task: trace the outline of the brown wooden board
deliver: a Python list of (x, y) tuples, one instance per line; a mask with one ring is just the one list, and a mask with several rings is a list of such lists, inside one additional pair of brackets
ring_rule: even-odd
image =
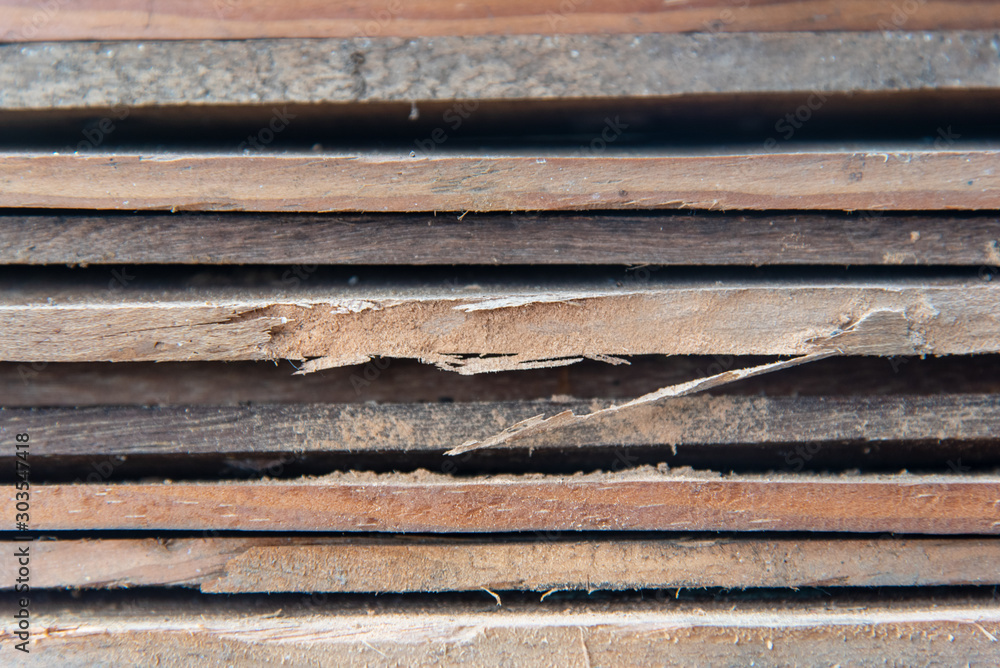
[[(965, 32), (911, 32), (567, 35), (556, 38), (544, 35), (302, 40), (216, 41), (95, 41), (0, 45), (0, 110), (101, 109), (110, 125), (122, 122), (133, 109), (155, 106), (278, 105), (272, 131), (295, 121), (282, 115), (282, 105), (367, 102), (418, 103), (436, 101), (536, 100), (621, 98), (624, 112), (629, 98), (677, 98), (681, 96), (794, 93), (801, 96), (785, 113), (813, 115), (826, 101), (826, 94), (917, 92), (933, 89), (967, 92), (997, 89), (1000, 84), (993, 44), (998, 34), (984, 30)], [(474, 106), (442, 117), (438, 129), (451, 136)]]
[[(873, 665), (886, 662), (909, 666), (942, 663), (953, 665), (995, 665), (1000, 657), (1000, 614), (990, 595), (893, 597), (856, 594), (818, 599), (721, 597), (673, 601), (673, 593), (643, 601), (566, 601), (554, 596), (541, 603), (505, 596), (501, 607), (486, 592), (472, 600), (379, 598), (357, 602), (322, 594), (287, 597), (141, 597), (133, 593), (102, 597), (35, 596), (32, 605), (31, 659), (45, 666), (133, 665), (190, 666), (192, 661), (214, 665), (280, 664), (353, 666), (388, 665), (494, 666), (505, 661), (520, 665), (596, 666), (601, 665)], [(6, 646), (16, 642), (14, 619), (4, 617), (0, 638)], [(14, 597), (2, 600), (5, 609), (16, 609)]]
[(970, 216), (937, 215), (751, 214), (527, 214), (444, 215), (180, 214), (116, 215), (66, 214), (56, 215), (10, 213), (0, 217), (0, 262), (11, 264), (370, 264), (393, 265), (484, 264), (820, 265), (1000, 265), (1000, 219), (994, 213)]
[(811, 0), (803, 2), (783, 2), (776, 0), (682, 0), (663, 4), (646, 0), (548, 0), (499, 4), (457, 3), (450, 0), (368, 0), (350, 3), (318, 3), (307, 0), (288, 0), (277, 5), (263, 0), (222, 0), (212, 3), (172, 0), (147, 6), (134, 0), (89, 0), (66, 3), (41, 4), (27, 0), (4, 0), (0, 5), (0, 22), (6, 29), (2, 39), (14, 41), (122, 39), (219, 39), (353, 37), (519, 34), (620, 33), (770, 31), (1000, 29), (1000, 13), (994, 0), (921, 0), (910, 3), (894, 3), (887, 0)]
[(913, 146), (872, 146), (857, 149), (767, 150), (761, 148), (717, 153), (667, 150), (625, 154), (571, 155), (565, 152), (540, 150), (529, 155), (441, 154), (430, 157), (401, 153), (235, 155), (231, 154), (84, 154), (0, 153), (0, 207), (19, 207), (148, 210), (337, 211), (496, 211), (598, 209), (863, 209), (867, 210), (1000, 209), (1000, 151), (988, 147), (936, 149)]
[(25, 281), (21, 274), (2, 281), (0, 359), (14, 361), (172, 361), (307, 358), (303, 372), (367, 362), (371, 356), (414, 358), (465, 374), (564, 365), (589, 357), (617, 362), (605, 356), (654, 354), (789, 355), (828, 352), (869, 355), (959, 354), (1000, 352), (1000, 284), (973, 279), (710, 280), (660, 279), (617, 285), (612, 281), (547, 281), (545, 285), (511, 281), (424, 285), (380, 279), (297, 281), (303, 285), (236, 287), (243, 278), (197, 276), (184, 287), (154, 290), (109, 274), (89, 273), (71, 282)]
[[(247, 482), (88, 484), (52, 484), (31, 486), (31, 528), (40, 531), (121, 530), (187, 530), (426, 532), (439, 533), (617, 530), (702, 531), (818, 531), (937, 534), (1000, 534), (1000, 478), (994, 475), (857, 475), (827, 476), (792, 474), (722, 476), (685, 469), (663, 472), (645, 467), (618, 473), (468, 477), (453, 477), (420, 471), (410, 474), (339, 473), (313, 479)], [(7, 502), (13, 507), (15, 490), (8, 487)]]
[[(427, 592), (491, 590), (527, 590), (532, 591), (621, 589), (807, 587), (986, 585), (1000, 583), (1000, 541), (993, 539), (885, 538), (828, 538), (689, 535), (680, 537), (551, 538), (546, 537), (477, 539), (409, 537), (371, 538), (330, 538), (294, 537), (47, 540), (32, 544), (32, 588), (74, 588), (195, 587), (206, 593), (332, 592)], [(15, 559), (0, 560), (0, 587), (12, 590), (18, 573)], [(12, 554), (23, 543), (0, 540), (1, 549)]]
[[(233, 407), (28, 409), (0, 409), (0, 433), (33, 433), (39, 441), (31, 450), (33, 457), (208, 454), (444, 451), (472, 439), (484, 439), (515, 423), (537, 415), (552, 415), (568, 409), (580, 415), (609, 405), (607, 401), (525, 402), (492, 403), (301, 405), (272, 405)], [(679, 397), (575, 425), (547, 431), (502, 445), (506, 448), (622, 447), (648, 445), (786, 444), (843, 441), (975, 441), (1000, 438), (1000, 398), (996, 395), (937, 395), (933, 396), (841, 397)]]

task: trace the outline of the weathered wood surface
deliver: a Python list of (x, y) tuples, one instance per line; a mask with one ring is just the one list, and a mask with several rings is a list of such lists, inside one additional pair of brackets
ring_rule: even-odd
[[(399, 474), (342, 473), (313, 479), (249, 482), (86, 484), (32, 485), (31, 526), (37, 531), (122, 530), (187, 530), (430, 532), (434, 533), (617, 530), (702, 531), (826, 531), (937, 534), (1000, 534), (1000, 478), (992, 475), (864, 475), (820, 476), (791, 474), (728, 476), (680, 470), (664, 473), (642, 468), (620, 473), (598, 473), (572, 476), (536, 475), (455, 478), (423, 472)], [(13, 506), (15, 490), (11, 486), (5, 497)]]
[(574, 156), (558, 151), (519, 156), (488, 154), (444, 154), (428, 157), (402, 153), (237, 155), (233, 154), (84, 154), (0, 153), (0, 207), (18, 207), (153, 210), (334, 211), (496, 211), (598, 209), (863, 209), (867, 210), (1000, 209), (1000, 151), (988, 148), (938, 150), (918, 147), (890, 148), (874, 146), (863, 150), (843, 150), (754, 151), (723, 154), (672, 151)]
[[(610, 405), (608, 401), (524, 402), (495, 403), (303, 405), (276, 405), (225, 407), (198, 406), (169, 408), (0, 409), (0, 434), (26, 433), (39, 435), (32, 457), (59, 457), (89, 455), (156, 455), (265, 453), (445, 451), (469, 440), (481, 440), (535, 415), (552, 415), (568, 409), (579, 415)], [(1000, 398), (996, 395), (940, 395), (904, 397), (682, 397), (527, 437), (502, 445), (507, 448), (619, 447), (649, 445), (679, 445), (815, 443), (841, 441), (974, 441), (1000, 438)]]
[[(246, 403), (261, 404), (315, 403), (515, 401), (575, 398), (631, 399), (664, 386), (760, 363), (767, 359), (717, 356), (632, 357), (630, 365), (614, 365), (588, 360), (566, 367), (467, 375), (445, 374), (413, 360), (376, 359), (363, 365), (328, 369), (304, 376), (295, 376), (292, 362), (232, 362), (222, 365), (211, 362), (167, 363), (0, 363), (0, 407), (52, 407), (186, 405), (233, 406)], [(726, 385), (710, 392), (724, 395), (819, 396), (902, 396), (959, 393), (1000, 393), (1000, 355), (876, 358), (864, 357), (835, 358)]]
[(0, 217), (0, 262), (11, 264), (370, 264), (392, 265), (485, 264), (826, 265), (1000, 265), (1000, 219), (994, 214), (957, 217), (950, 215), (846, 215), (833, 212), (821, 214), (548, 214), (470, 214), (459, 220), (454, 215), (401, 215), (181, 214), (171, 215), (7, 214)]
[[(139, 665), (190, 666), (193, 660), (204, 665), (250, 665), (273, 664), (358, 666), (386, 665), (494, 666), (499, 664), (576, 666), (619, 665), (902, 665), (995, 665), (1000, 657), (1000, 612), (989, 596), (878, 598), (860, 595), (809, 600), (725, 598), (674, 601), (672, 592), (659, 600), (582, 603), (552, 598), (543, 603), (505, 599), (500, 607), (484, 592), (482, 602), (379, 599), (357, 603), (323, 595), (272, 598), (188, 597), (180, 601), (134, 595), (32, 598), (31, 662), (49, 666)], [(16, 622), (8, 615), (3, 618), (0, 637), (5, 645), (13, 645)], [(4, 598), (5, 609), (16, 609), (16, 598)]]
[(176, 0), (148, 5), (128, 0), (91, 0), (42, 4), (28, 0), (4, 0), (0, 5), (0, 22), (6, 29), (2, 37), (6, 41), (129, 39), (217, 39), (365, 37), (411, 37), (459, 35), (690, 32), (877, 30), (976, 30), (1000, 28), (1000, 10), (994, 0), (920, 0), (910, 3), (881, 0), (810, 0), (801, 3), (775, 0), (683, 0), (660, 4), (646, 0), (542, 0), (531, 3), (511, 2), (495, 5), (437, 0), (410, 2), (399, 0), (369, 0), (351, 3), (318, 3), (305, 0), (287, 0), (279, 4), (256, 0), (222, 0), (212, 3)]
[[(801, 104), (809, 114), (825, 102), (824, 93), (925, 91), (929, 89), (968, 91), (1000, 88), (1000, 73), (995, 66), (995, 32), (756, 33), (722, 34), (572, 35), (555, 38), (546, 35), (311, 40), (83, 42), (0, 45), (0, 110), (114, 108), (113, 122), (138, 107), (200, 105), (284, 105), (341, 102), (394, 102), (606, 98), (616, 97), (647, 98), (704, 94), (797, 93), (802, 99), (786, 111), (794, 113)], [(439, 127), (450, 135), (457, 129), (446, 116)]]
[[(299, 287), (213, 287), (212, 275), (196, 276), (186, 289), (143, 289), (111, 274), (81, 274), (75, 284), (26, 281), (19, 275), (3, 283), (0, 299), (0, 359), (15, 361), (168, 361), (306, 358), (305, 371), (367, 362), (371, 356), (419, 359), (464, 374), (570, 364), (588, 356), (660, 354), (793, 355), (830, 351), (858, 355), (960, 354), (1000, 352), (1000, 284), (977, 279), (765, 281), (648, 280), (618, 287), (594, 278), (591, 282), (548, 281), (546, 289), (506, 282), (424, 286), (383, 280), (325, 281), (319, 276)], [(216, 278), (232, 285), (239, 277)]]
[[(205, 593), (334, 592), (427, 592), (491, 590), (603, 590), (719, 587), (728, 588), (983, 585), (1000, 584), (1000, 541), (993, 539), (883, 538), (763, 538), (742, 536), (658, 538), (574, 539), (540, 536), (532, 539), (338, 538), (293, 537), (67, 540), (42, 541), (32, 545), (32, 588), (119, 588), (177, 586), (200, 588)], [(15, 559), (0, 560), (0, 587), (10, 590), (17, 577)], [(6, 540), (0, 543), (5, 553), (13, 553), (22, 543)]]

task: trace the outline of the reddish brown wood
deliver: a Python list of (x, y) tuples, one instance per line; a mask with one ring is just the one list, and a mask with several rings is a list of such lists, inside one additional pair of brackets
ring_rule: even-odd
[[(313, 480), (276, 482), (143, 484), (60, 484), (37, 486), (32, 489), (31, 527), (38, 530), (192, 530), (474, 532), (626, 530), (840, 531), (951, 534), (1000, 534), (1000, 478), (993, 476), (889, 476), (867, 475), (828, 477), (787, 475), (718, 477), (712, 474), (637, 472), (575, 476), (510, 476), (458, 478), (428, 474), (338, 474)], [(9, 487), (8, 504), (14, 506), (14, 488)]]
[(560, 0), (510, 1), (497, 4), (456, 2), (452, 0), (367, 0), (349, 3), (290, 0), (276, 4), (261, 0), (218, 0), (210, 3), (193, 0), (161, 0), (152, 5), (132, 0), (92, 0), (44, 3), (28, 0), (4, 0), (0, 5), (0, 24), (7, 28), (6, 41), (120, 39), (243, 39), (265, 37), (348, 37), (516, 34), (614, 33), (767, 31), (991, 29), (1000, 27), (997, 5), (993, 0), (921, 0), (910, 3), (885, 0), (809, 0), (798, 2), (775, 0), (683, 0), (668, 3), (645, 0)]

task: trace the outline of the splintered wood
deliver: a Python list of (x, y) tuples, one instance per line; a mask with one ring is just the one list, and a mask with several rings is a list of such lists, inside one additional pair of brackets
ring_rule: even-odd
[[(100, 456), (204, 455), (275, 454), (441, 452), (459, 443), (478, 442), (537, 415), (554, 415), (567, 410), (579, 415), (611, 406), (607, 400), (383, 404), (210, 406), (1, 409), (0, 421), (10, 432), (45, 433), (45, 438), (31, 449), (37, 464), (60, 458), (94, 455), (93, 443), (100, 443)], [(522, 449), (624, 447), (651, 445), (735, 445), (899, 441), (985, 442), (1000, 433), (1000, 394), (938, 394), (929, 396), (781, 397), (708, 396), (676, 398), (595, 417), (579, 424), (521, 434), (501, 444)]]
[(1000, 234), (1000, 150), (995, 112), (1000, 104), (1000, 0), (547, 0), (471, 3), (448, 0), (214, 0), (0, 0), (0, 434), (2, 443), (17, 442), (18, 485), (5, 485), (0, 598), (0, 640), (47, 666), (490, 665), (1000, 665)]
[(617, 362), (612, 356), (654, 354), (808, 355), (831, 352), (860, 355), (957, 354), (1000, 352), (1000, 284), (980, 280), (808, 281), (659, 282), (619, 288), (600, 283), (553, 286), (543, 291), (512, 284), (454, 286), (333, 285), (284, 290), (268, 287), (244, 289), (194, 287), (155, 291), (107, 289), (108, 278), (88, 289), (86, 278), (76, 284), (56, 283), (47, 290), (35, 285), (9, 284), (0, 301), (0, 359), (20, 361), (169, 361), (304, 358), (303, 372), (367, 362), (374, 356), (416, 359), (465, 374), (566, 365), (588, 358)]

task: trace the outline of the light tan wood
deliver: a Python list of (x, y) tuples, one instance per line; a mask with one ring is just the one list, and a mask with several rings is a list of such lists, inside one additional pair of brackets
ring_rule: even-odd
[[(355, 666), (396, 665), (493, 666), (505, 661), (520, 665), (596, 666), (607, 665), (871, 665), (887, 662), (910, 666), (939, 662), (954, 665), (995, 665), (999, 656), (1000, 614), (988, 595), (965, 597), (832, 596), (757, 600), (720, 596), (674, 601), (674, 593), (590, 603), (566, 601), (555, 595), (540, 604), (505, 595), (501, 608), (485, 591), (476, 600), (395, 600), (387, 597), (359, 602), (322, 595), (270, 598), (206, 597), (179, 600), (149, 599), (126, 594), (106, 600), (58, 598), (33, 603), (34, 633), (30, 657), (45, 666), (133, 665), (190, 666), (193, 658), (207, 665), (279, 664)], [(10, 646), (14, 623), (8, 614), (3, 620), (0, 638)]]
[[(726, 477), (682, 470), (665, 474), (642, 468), (619, 473), (560, 476), (531, 475), (456, 478), (426, 473), (377, 475), (362, 473), (331, 474), (318, 479), (251, 482), (80, 484), (33, 485), (30, 526), (39, 531), (123, 530), (190, 530), (425, 532), (436, 533), (613, 530), (712, 531), (827, 531), (944, 534), (1000, 534), (1000, 478), (990, 475), (850, 475), (829, 477), (789, 474)], [(15, 490), (11, 487), (6, 496), (13, 506)]]
[(771, 0), (683, 0), (667, 3), (638, 0), (571, 0), (511, 1), (496, 5), (438, 0), (365, 0), (361, 2), (337, 3), (291, 0), (276, 4), (260, 0), (220, 0), (213, 2), (166, 0), (148, 6), (135, 0), (94, 0), (42, 3), (25, 0), (5, 0), (0, 5), (0, 24), (7, 28), (4, 39), (14, 41), (120, 39), (245, 39), (265, 37), (329, 37), (422, 36), (532, 33), (557, 34), (588, 32), (612, 33), (816, 30), (987, 29), (1000, 27), (996, 2), (989, 0), (891, 2), (887, 0), (809, 0), (798, 2)]
[(191, 288), (175, 282), (172, 288), (147, 280), (122, 283), (114, 274), (96, 271), (72, 274), (72, 282), (20, 281), (6, 283), (0, 301), (0, 359), (19, 361), (164, 361), (311, 358), (302, 368), (307, 371), (367, 362), (371, 356), (418, 359), (464, 374), (571, 364), (589, 356), (663, 354), (797, 355), (825, 351), (861, 355), (958, 354), (1000, 352), (1000, 283), (978, 279), (777, 281), (647, 280), (618, 285), (592, 274), (590, 280), (536, 287), (525, 274), (516, 282), (398, 283), (364, 272), (354, 285), (317, 274), (296, 284), (266, 283), (256, 288), (208, 287), (242, 282), (238, 276), (197, 275)]
[[(356, 538), (240, 538), (53, 540), (32, 544), (33, 565), (31, 579), (33, 588), (120, 588), (178, 586), (199, 588), (204, 593), (317, 592), (427, 592), (491, 590), (527, 590), (531, 591), (620, 589), (904, 586), (983, 585), (1000, 583), (1000, 541), (992, 539), (888, 538), (770, 538), (751, 536), (690, 536), (670, 539), (621, 537), (580, 539), (555, 534), (512, 539)], [(0, 560), (0, 586), (9, 590), (17, 578), (15, 559)], [(9, 554), (22, 544), (9, 540), (0, 545)]]
[(689, 208), (698, 209), (1000, 209), (1000, 151), (989, 148), (943, 150), (874, 146), (859, 150), (748, 151), (724, 154), (663, 152), (640, 155), (606, 153), (574, 156), (543, 150), (529, 156), (446, 154), (429, 157), (396, 153), (344, 155), (287, 154), (275, 155), (178, 155), (1, 153), (0, 158), (0, 206), (53, 208), (282, 211), (478, 211)]

